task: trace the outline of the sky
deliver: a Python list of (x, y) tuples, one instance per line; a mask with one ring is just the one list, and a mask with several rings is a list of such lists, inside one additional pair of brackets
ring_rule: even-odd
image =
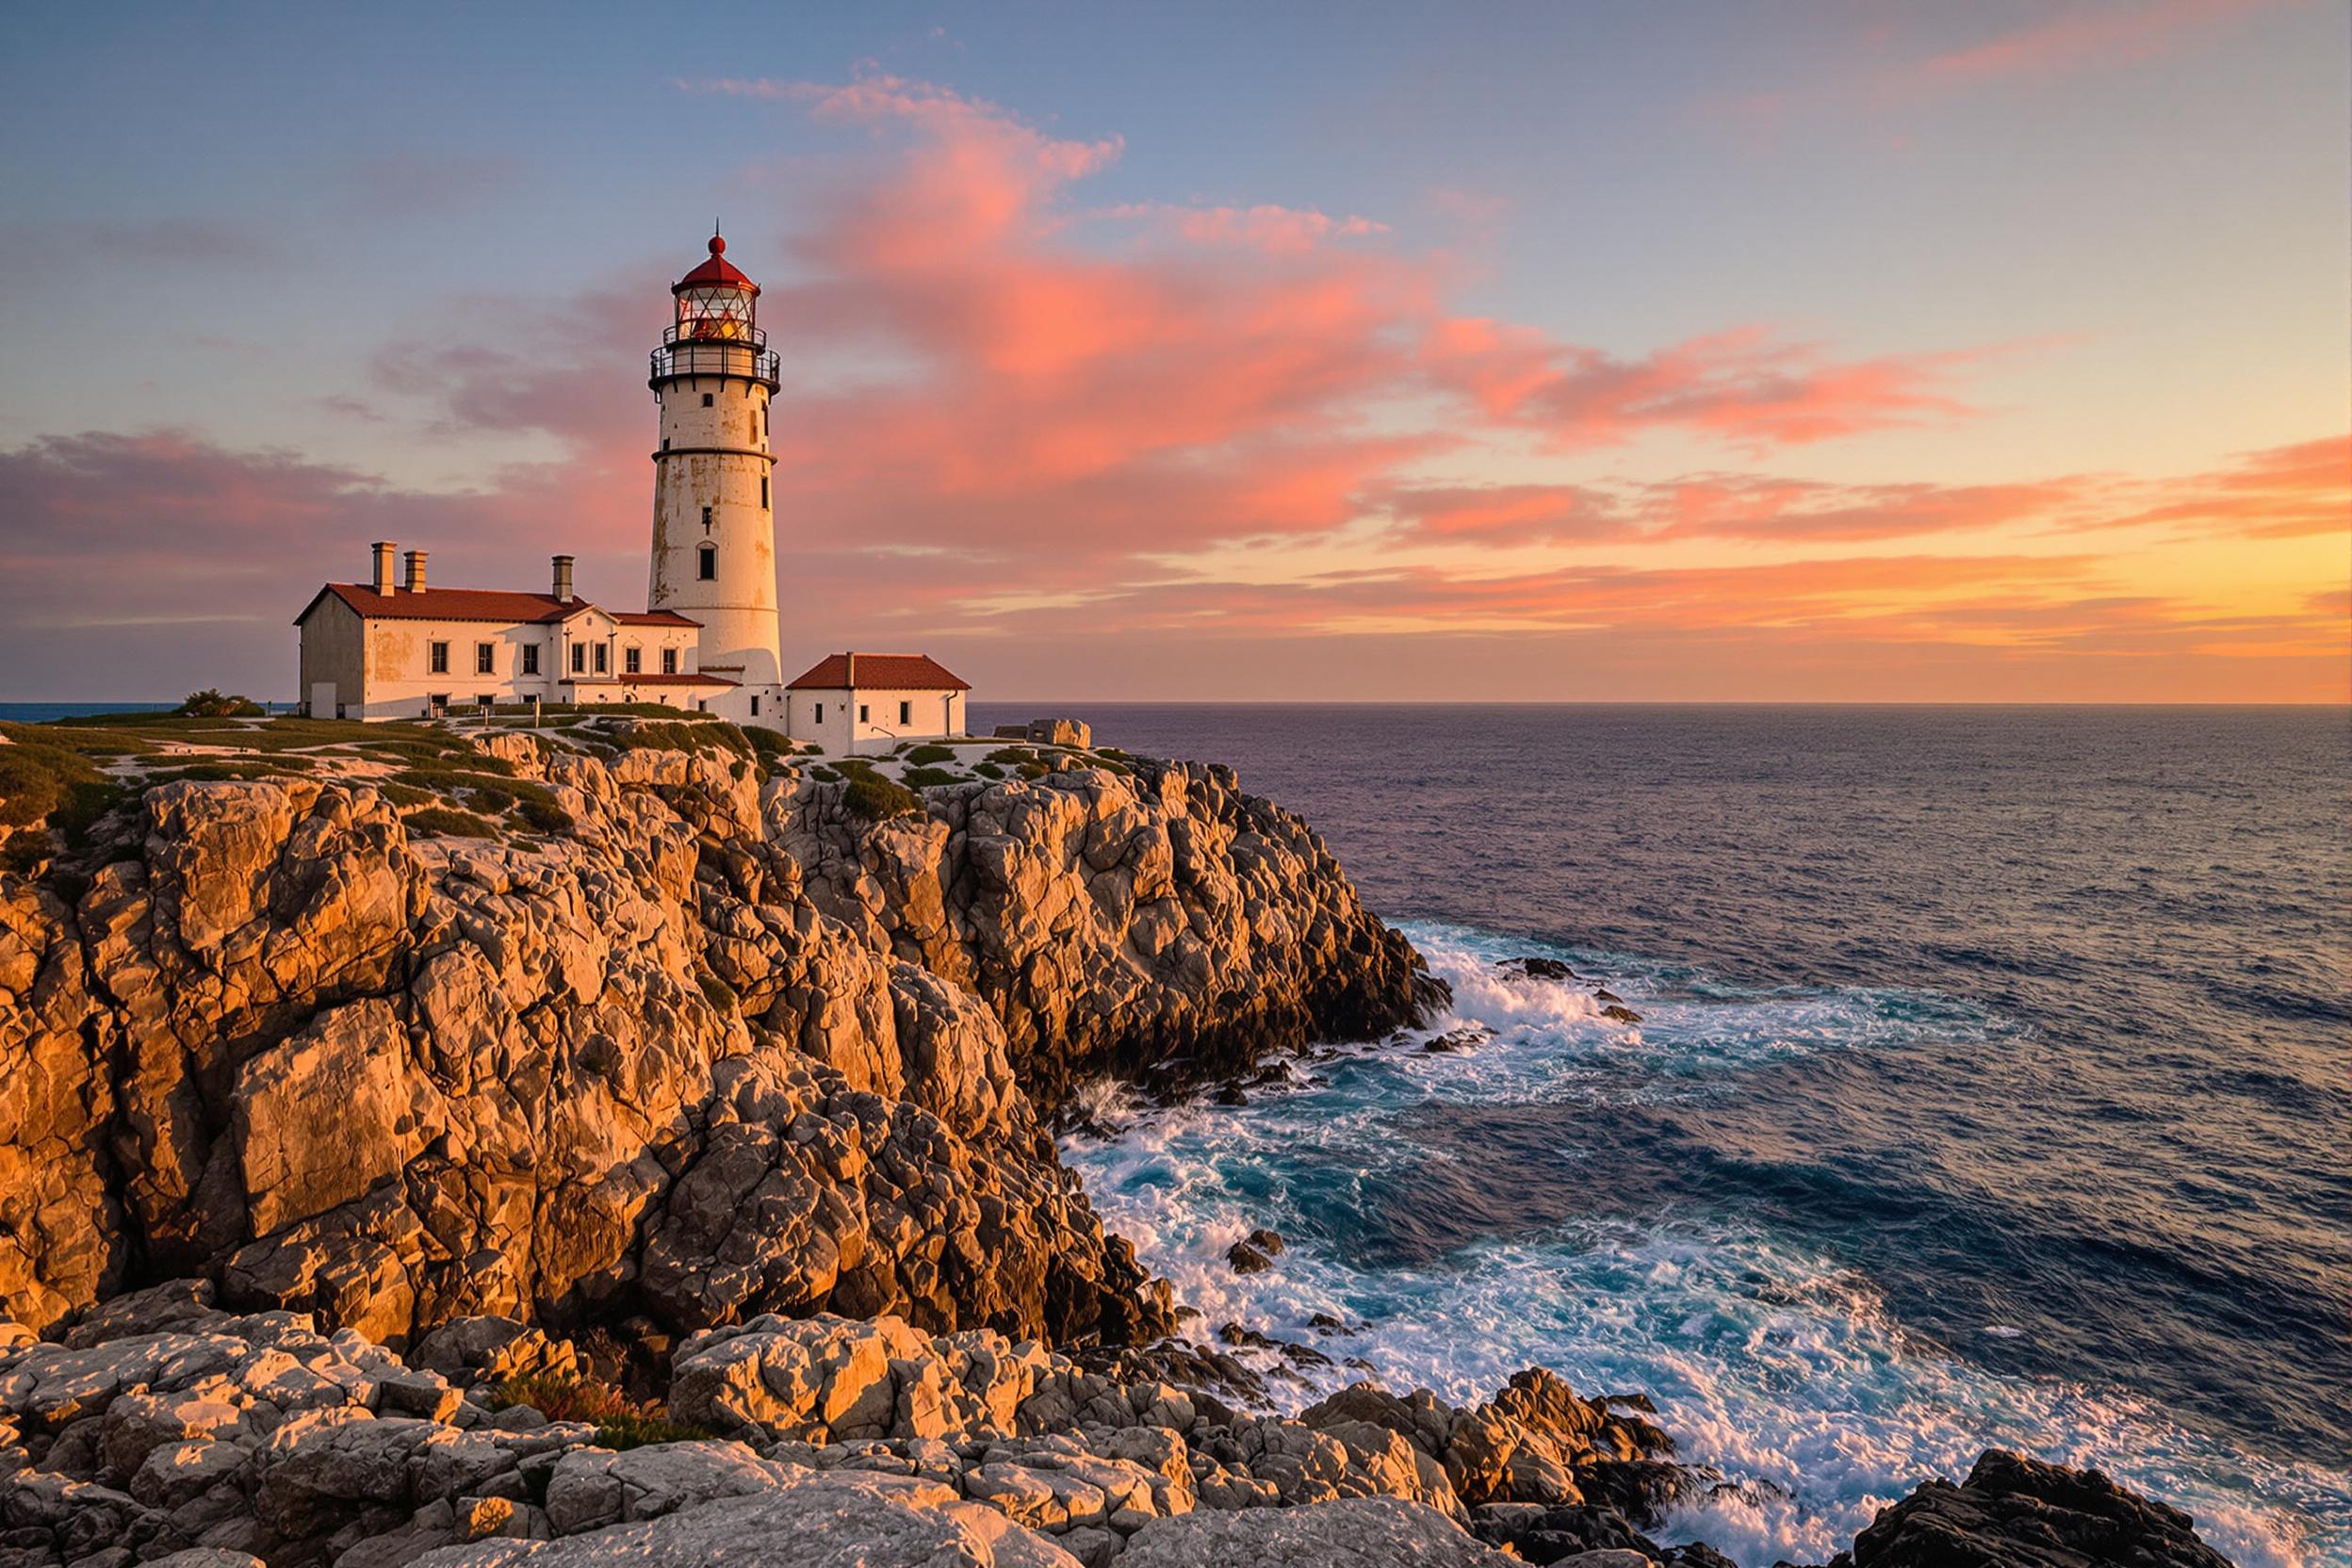
[(11, 20), (0, 161), (0, 701), (172, 699), (199, 685), (294, 697), (297, 613), (321, 582), (363, 580), (372, 539), (430, 550), (435, 584), (539, 588), (552, 552), (575, 553), (582, 593), (617, 609), (644, 604), (656, 421), (645, 360), (716, 220), (784, 366), (772, 418), (786, 664), (841, 648), (930, 652), (995, 700), (2344, 701), (2352, 693), (2352, 13), (2337, 0), (1255, 5), (40, 7)]

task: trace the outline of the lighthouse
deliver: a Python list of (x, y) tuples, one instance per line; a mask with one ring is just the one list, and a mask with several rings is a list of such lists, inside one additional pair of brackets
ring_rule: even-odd
[(650, 610), (674, 612), (700, 624), (699, 669), (738, 682), (738, 690), (708, 704), (734, 720), (773, 723), (782, 696), (776, 547), (768, 419), (770, 398), (778, 385), (778, 364), (756, 320), (759, 286), (725, 258), (726, 241), (714, 233), (707, 258), (673, 286), (674, 318), (651, 357), (650, 385), (660, 407), (648, 596)]

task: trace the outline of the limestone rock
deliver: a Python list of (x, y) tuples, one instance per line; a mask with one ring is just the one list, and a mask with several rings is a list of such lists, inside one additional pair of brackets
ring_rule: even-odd
[(1222, 1568), (1229, 1564), (1256, 1564), (1270, 1568), (1388, 1568), (1406, 1562), (1420, 1568), (1504, 1568), (1513, 1560), (1470, 1538), (1442, 1515), (1418, 1505), (1389, 1497), (1365, 1497), (1319, 1503), (1309, 1507), (1233, 1512), (1200, 1512), (1147, 1525), (1135, 1533), (1118, 1560), (1122, 1568)]
[(430, 1552), (416, 1560), (417, 1568), (594, 1568), (629, 1563), (633, 1568), (1075, 1568), (1079, 1560), (985, 1506), (957, 1500), (952, 1492), (931, 1483), (873, 1475), (814, 1475), (756, 1494), (722, 1499), (673, 1515), (547, 1543), (489, 1542)]

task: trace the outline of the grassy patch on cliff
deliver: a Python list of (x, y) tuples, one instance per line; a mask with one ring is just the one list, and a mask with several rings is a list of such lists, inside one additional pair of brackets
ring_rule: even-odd
[(858, 772), (850, 776), (844, 792), (844, 804), (851, 812), (870, 822), (879, 823), (902, 816), (921, 813), (923, 808), (921, 798), (910, 790), (869, 770)]
[(574, 1375), (544, 1373), (506, 1379), (490, 1391), (489, 1406), (494, 1411), (525, 1406), (537, 1411), (551, 1421), (594, 1423), (597, 1429), (596, 1445), (618, 1451), (647, 1445), (711, 1439), (717, 1434), (700, 1427), (671, 1421), (660, 1410), (631, 1401), (617, 1387), (596, 1379)]
[(920, 789), (968, 781), (968, 776), (948, 770), (930, 766), (912, 766), (906, 769), (901, 776), (901, 782), (909, 788)]
[(402, 821), (409, 833), (439, 837), (489, 839), (499, 835), (498, 825), (483, 817), (466, 810), (441, 808), (430, 808), (409, 812)]

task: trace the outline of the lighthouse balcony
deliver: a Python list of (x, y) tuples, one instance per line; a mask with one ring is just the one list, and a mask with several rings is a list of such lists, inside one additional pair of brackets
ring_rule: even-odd
[(701, 375), (737, 376), (762, 383), (773, 392), (779, 385), (779, 355), (764, 347), (764, 335), (756, 329), (746, 329), (739, 335), (726, 337), (682, 335), (674, 327), (665, 332), (663, 344), (650, 353), (650, 383), (657, 391), (666, 380)]

